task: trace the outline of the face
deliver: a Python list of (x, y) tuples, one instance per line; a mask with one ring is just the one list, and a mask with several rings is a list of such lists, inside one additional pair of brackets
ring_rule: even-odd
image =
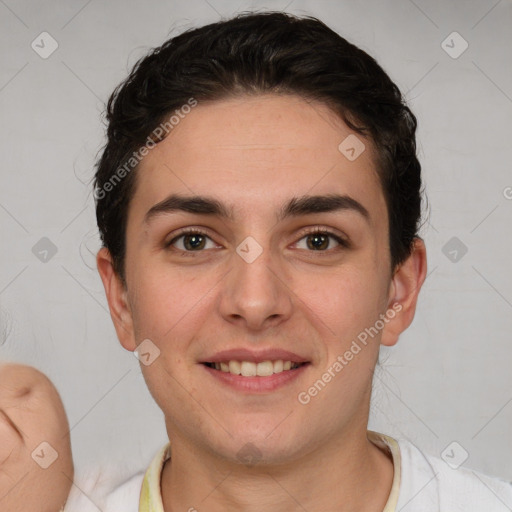
[[(391, 275), (387, 209), (378, 176), (371, 142), (357, 135), (366, 148), (356, 159), (349, 159), (337, 148), (352, 132), (327, 106), (294, 96), (270, 95), (199, 104), (145, 157), (137, 171), (137, 186), (129, 208), (126, 238), (126, 290), (109, 273), (99, 254), (98, 262), (119, 338), (124, 347), (132, 351), (145, 339), (146, 363), (140, 366), (152, 395), (164, 413), (171, 443), (178, 440), (224, 458), (238, 461), (248, 449), (269, 462), (289, 460), (305, 455), (337, 436), (366, 429), (372, 377), (381, 341), (404, 328), (407, 319), (392, 307), (404, 287)], [(205, 202), (186, 203), (170, 196), (201, 197)]]

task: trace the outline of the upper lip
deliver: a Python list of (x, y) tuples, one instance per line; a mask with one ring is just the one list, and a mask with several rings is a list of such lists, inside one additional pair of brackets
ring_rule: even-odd
[(202, 361), (204, 363), (218, 363), (232, 360), (239, 361), (247, 361), (257, 363), (265, 361), (274, 361), (278, 360), (289, 361), (299, 363), (309, 362), (309, 360), (293, 352), (275, 348), (256, 351), (241, 348), (239, 349), (234, 349), (221, 351), (216, 353)]

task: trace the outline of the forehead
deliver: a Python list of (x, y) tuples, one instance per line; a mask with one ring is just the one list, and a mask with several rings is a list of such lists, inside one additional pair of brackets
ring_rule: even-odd
[(386, 215), (384, 200), (375, 165), (375, 151), (371, 142), (357, 135), (355, 151), (359, 152), (364, 148), (357, 158), (350, 160), (340, 148), (345, 149), (344, 140), (354, 141), (355, 135), (335, 113), (322, 103), (309, 101), (294, 95), (265, 95), (250, 97), (242, 97), (198, 104), (174, 126), (170, 134), (144, 157), (137, 171), (136, 188), (129, 215), (140, 219), (154, 205), (172, 193), (215, 196), (228, 206), (235, 214), (254, 213), (254, 207), (263, 215), (272, 206), (280, 206), (292, 197), (334, 193), (350, 195), (366, 205), (374, 221)]

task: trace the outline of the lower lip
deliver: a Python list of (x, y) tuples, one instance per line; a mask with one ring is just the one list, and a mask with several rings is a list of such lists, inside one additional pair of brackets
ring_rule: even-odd
[(300, 377), (309, 365), (309, 362), (295, 369), (273, 374), (269, 376), (263, 376), (245, 377), (240, 375), (236, 375), (211, 368), (203, 364), (202, 365), (212, 376), (227, 385), (239, 391), (244, 391), (253, 393), (274, 391)]

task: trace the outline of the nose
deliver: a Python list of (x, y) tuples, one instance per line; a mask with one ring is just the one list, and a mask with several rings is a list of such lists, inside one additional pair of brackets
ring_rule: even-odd
[(236, 324), (250, 331), (259, 331), (269, 327), (274, 327), (287, 320), (291, 315), (293, 304), (293, 294), (289, 284), (290, 278), (286, 276), (277, 256), (271, 254), (270, 248), (264, 248), (251, 237), (247, 237), (238, 247), (232, 256), (232, 267), (223, 281), (223, 288), (221, 292), (220, 313), (226, 321)]

